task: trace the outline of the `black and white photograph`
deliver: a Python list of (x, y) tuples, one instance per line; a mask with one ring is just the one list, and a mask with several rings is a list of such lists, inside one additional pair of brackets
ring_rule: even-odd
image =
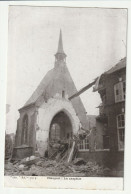
[(90, 177), (97, 178), (124, 178), (124, 164), (125, 126), (126, 79), (127, 37), (127, 22), (128, 10), (125, 8), (97, 8), (89, 7), (39, 6), (22, 6), (9, 6), (8, 19), (8, 54), (7, 77), (6, 114), (4, 174), (5, 177), (47, 177), (52, 180), (58, 177), (73, 179), (82, 177), (86, 178)]

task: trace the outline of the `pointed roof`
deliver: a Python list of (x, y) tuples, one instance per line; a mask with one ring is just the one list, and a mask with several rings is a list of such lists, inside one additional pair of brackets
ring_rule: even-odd
[(60, 33), (59, 38), (58, 47), (56, 55), (59, 54), (64, 54), (65, 56), (65, 53), (63, 47), (62, 34), (62, 32), (60, 28)]
[(60, 33), (59, 37), (58, 48), (57, 53), (65, 54), (63, 48), (62, 34), (62, 32), (60, 28)]
[[(64, 87), (64, 89), (67, 95), (70, 96), (75, 93), (77, 92), (77, 90), (73, 80), (72, 79), (72, 78), (66, 64), (63, 66), (62, 67), (63, 71), (61, 71), (61, 68), (54, 68), (50, 70), (42, 80), (36, 89), (26, 103), (21, 109), (22, 109), (31, 105), (35, 104), (36, 106), (40, 106), (44, 101), (46, 102), (51, 98), (57, 93), (61, 93)], [(88, 127), (88, 121), (86, 115), (86, 111), (84, 107), (80, 97), (78, 96), (75, 98), (74, 98), (70, 101), (72, 104), (74, 108), (76, 113), (82, 124), (83, 128)]]
[(61, 62), (63, 59), (63, 62), (66, 57), (66, 53), (65, 55), (63, 48), (62, 35), (62, 31), (60, 30), (59, 40), (58, 45), (58, 49), (56, 54), (55, 55), (56, 61), (60, 62), (59, 61)]
[[(67, 95), (70, 96), (77, 92), (77, 90), (65, 62), (64, 66), (63, 64), (60, 68), (55, 68), (55, 67), (49, 71), (48, 72), (42, 80), (36, 89), (26, 103), (19, 111), (22, 110), (22, 109), (33, 105), (34, 106), (35, 105), (39, 107), (44, 101), (47, 102), (47, 101), (58, 93), (59, 93), (60, 95), (63, 90), (63, 87)], [(86, 116), (86, 112), (82, 102), (79, 96), (77, 96), (77, 97), (71, 100), (71, 102), (75, 110), (75, 111), (81, 122), (83, 127), (89, 126), (87, 125), (88, 121)], [(66, 56), (66, 55), (63, 50), (62, 35), (61, 29), (60, 31), (59, 42), (58, 46), (58, 50), (56, 54), (56, 57), (60, 63), (59, 58), (60, 56), (60, 59), (64, 59)]]

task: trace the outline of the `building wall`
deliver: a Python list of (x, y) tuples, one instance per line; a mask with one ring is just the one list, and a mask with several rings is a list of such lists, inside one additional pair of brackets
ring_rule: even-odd
[(35, 125), (36, 121), (37, 111), (35, 106), (32, 106), (32, 107), (24, 109), (23, 108), (20, 112), (20, 117), (17, 122), (17, 128), (15, 142), (15, 147), (23, 146), (22, 145), (22, 138), (23, 122), (24, 116), (27, 115), (28, 117), (28, 127), (27, 142), (27, 146), (33, 147), (34, 151), (35, 149), (35, 145), (36, 147), (35, 140)]
[(105, 134), (105, 130), (106, 130), (104, 125), (101, 121), (100, 123), (97, 119), (96, 124), (96, 151), (98, 149), (103, 150), (104, 149), (103, 146), (103, 135)]
[(39, 109), (38, 108), (37, 126), (38, 126), (37, 128), (36, 135), (37, 147), (40, 154), (42, 157), (44, 154), (46, 149), (48, 149), (48, 142), (50, 126), (52, 120), (55, 115), (61, 111), (64, 111), (69, 118), (71, 122), (72, 126), (72, 129), (74, 134), (77, 133), (78, 130), (80, 125), (80, 121), (71, 103), (68, 99), (62, 98), (57, 93), (56, 97), (52, 98), (47, 101), (47, 103), (43, 103)]
[(119, 79), (121, 76), (122, 80), (126, 80), (126, 69), (122, 69), (122, 70), (116, 72), (108, 75), (107, 76), (105, 80), (106, 94), (107, 94), (106, 97), (107, 98), (106, 103), (108, 105), (114, 104), (115, 102), (114, 89), (114, 85), (119, 82)]
[[(33, 147), (35, 151), (37, 149), (39, 153), (43, 156), (45, 152), (45, 151), (48, 147), (48, 142), (49, 130), (51, 122), (53, 118), (58, 112), (63, 110), (67, 114), (71, 121), (74, 134), (78, 131), (81, 122), (83, 128), (88, 129), (88, 121), (86, 115), (85, 109), (79, 97), (76, 98), (71, 101), (68, 100), (69, 95), (70, 96), (77, 91), (69, 72), (65, 63), (61, 63), (58, 68), (57, 66), (49, 72), (47, 73), (45, 82), (44, 83), (44, 78), (34, 93), (31, 97), (29, 101), (26, 105), (27, 106), (29, 102), (32, 102), (33, 98), (36, 100), (34, 104), (36, 105), (32, 106), (34, 105), (27, 107), (28, 108), (24, 107), (20, 110), (20, 117), (18, 121), (17, 127), (16, 140), (16, 146), (23, 146), (21, 145), (22, 125), (23, 119), (25, 114), (27, 114), (29, 119), (28, 142), (28, 146), (29, 146)], [(62, 98), (62, 92), (64, 92), (64, 96)], [(37, 111), (36, 109), (38, 109), (38, 113)]]
[[(111, 173), (111, 177), (112, 176), (114, 172), (114, 176), (123, 176), (124, 164), (124, 150), (118, 151), (118, 140), (117, 119), (117, 115), (124, 113), (125, 105), (125, 101), (119, 102), (116, 103), (115, 100), (114, 85), (118, 83), (120, 82), (118, 81), (125, 81), (126, 79), (126, 70), (125, 68), (111, 74), (105, 74), (102, 76), (102, 80), (100, 84), (100, 88), (98, 90), (102, 100), (102, 103), (100, 107), (100, 113), (98, 117), (96, 117), (96, 128), (92, 128), (92, 131), (89, 137), (88, 136), (89, 142), (89, 150), (84, 151), (80, 150), (79, 149), (78, 157), (82, 157), (88, 161), (96, 161), (96, 162), (112, 169)], [(103, 141), (103, 135), (106, 135), (110, 137), (109, 145), (109, 149), (104, 150)], [(107, 96), (103, 98), (103, 93), (105, 96), (105, 91)], [(122, 77), (122, 80), (118, 79)]]
[[(78, 157), (83, 158), (87, 161), (90, 162), (88, 161), (94, 162), (94, 161), (100, 165), (104, 165), (103, 166), (110, 169), (110, 172), (109, 172), (108, 171), (108, 175), (109, 177), (109, 173), (110, 173), (110, 176), (118, 177), (122, 177), (124, 175), (123, 171), (124, 173), (124, 152), (117, 152), (103, 151), (85, 152), (83, 151), (78, 153)], [(106, 177), (106, 174), (105, 175)]]
[[(126, 80), (126, 70), (125, 68), (111, 74), (105, 74), (102, 78), (103, 80), (103, 84), (102, 82), (98, 91), (102, 99), (102, 108), (100, 112), (99, 119), (97, 117), (96, 122), (96, 130), (95, 128), (93, 129), (91, 134), (89, 137), (89, 142), (90, 146), (88, 151), (79, 151), (78, 157), (82, 157), (89, 161), (95, 161), (107, 167), (108, 167), (117, 172), (118, 173), (113, 176), (123, 176), (124, 164), (124, 151), (119, 151), (118, 146), (118, 140), (117, 119), (117, 115), (122, 114), (124, 113), (125, 109), (125, 101), (119, 102), (116, 103), (115, 100), (114, 85), (118, 83), (119, 83), (120, 79), (118, 78), (122, 78), (122, 82)], [(103, 135), (106, 135), (105, 134), (109, 135), (110, 139), (110, 143), (109, 148), (111, 149), (105, 151), (103, 148)], [(103, 93), (104, 95), (106, 90), (106, 98), (103, 99)], [(103, 120), (103, 118), (107, 118), (107, 121)], [(119, 172), (123, 172), (120, 175)]]
[(105, 135), (107, 130), (107, 129), (101, 121), (100, 123), (97, 119), (96, 121), (96, 126), (91, 128), (91, 132), (87, 139), (89, 140), (89, 150), (90, 152), (99, 151), (97, 150), (101, 151), (101, 150), (103, 151), (104, 150), (103, 143), (103, 135)]
[(125, 102), (119, 102), (115, 103), (114, 85), (118, 83), (120, 76), (124, 81), (126, 78), (126, 74), (125, 69), (123, 69), (118, 72), (108, 75), (105, 83), (106, 89), (106, 102), (104, 108), (105, 114), (107, 115), (108, 119), (108, 128), (110, 136), (110, 148), (112, 151), (117, 150), (118, 150), (118, 142), (117, 125), (117, 118), (116, 118), (118, 114), (122, 114), (123, 108), (125, 109)]

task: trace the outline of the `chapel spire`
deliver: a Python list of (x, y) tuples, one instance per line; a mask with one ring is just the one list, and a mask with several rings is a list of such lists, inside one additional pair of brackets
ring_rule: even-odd
[(58, 45), (58, 49), (56, 54), (55, 55), (56, 61), (65, 61), (66, 55), (64, 52), (63, 47), (62, 35), (62, 31), (60, 30), (59, 40)]

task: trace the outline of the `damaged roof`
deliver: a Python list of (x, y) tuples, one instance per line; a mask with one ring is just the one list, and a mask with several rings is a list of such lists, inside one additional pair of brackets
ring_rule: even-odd
[(109, 70), (106, 72), (104, 73), (109, 74), (110, 74), (115, 72), (121, 69), (126, 67), (126, 57), (122, 59), (118, 62), (118, 63)]
[(37, 88), (36, 89), (28, 100), (25, 104), (24, 107), (29, 105), (35, 103), (38, 98), (42, 95), (50, 81), (53, 76), (53, 69), (52, 69), (50, 70), (49, 70), (47, 74), (45, 76), (41, 81)]
[[(25, 108), (33, 104), (35, 104), (39, 106), (39, 102), (43, 101), (47, 102), (48, 99), (53, 97), (55, 94), (59, 93), (59, 94), (64, 90), (67, 95), (70, 96), (77, 92), (76, 86), (75, 85), (73, 81), (69, 71), (66, 65), (66, 64), (62, 67), (54, 68), (50, 70), (42, 80), (32, 95), (21, 109)], [(82, 102), (79, 96), (76, 96), (78, 97), (72, 99), (71, 102), (75, 110), (76, 114), (81, 122), (83, 127), (86, 127), (88, 122), (86, 115), (86, 111)]]
[(110, 74), (114, 73), (124, 68), (126, 68), (126, 57), (124, 57), (124, 58), (120, 60), (117, 64), (107, 71), (100, 75), (97, 79), (94, 87), (93, 88), (93, 92), (95, 92), (102, 88), (103, 88), (103, 84), (101, 84), (102, 81), (104, 77), (105, 77)]

